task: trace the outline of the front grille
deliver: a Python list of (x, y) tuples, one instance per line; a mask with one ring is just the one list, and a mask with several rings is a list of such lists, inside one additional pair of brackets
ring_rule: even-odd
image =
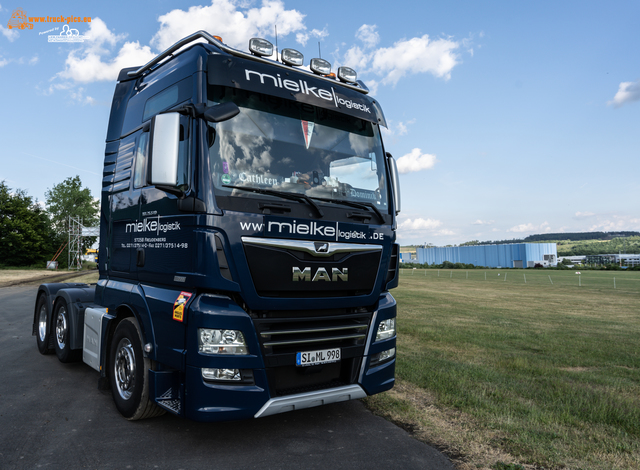
[(362, 296), (371, 294), (374, 288), (380, 264), (382, 250), (379, 245), (337, 244), (352, 247), (350, 252), (340, 252), (327, 256), (310, 254), (298, 245), (306, 243), (313, 247), (313, 242), (278, 240), (269, 241), (270, 245), (262, 239), (254, 239), (243, 237), (244, 248), (252, 279), (257, 293), (262, 297), (295, 298), (317, 298)]
[(309, 351), (339, 347), (344, 349), (363, 348), (364, 346), (371, 317), (371, 313), (360, 313), (347, 315), (299, 318), (277, 318), (253, 319), (256, 327), (264, 354), (267, 358), (294, 355), (289, 358), (291, 364), (295, 364), (295, 353), (302, 351)]
[[(355, 383), (364, 350), (372, 316), (370, 312), (339, 315), (329, 315), (297, 318), (285, 317), (253, 319), (260, 342), (271, 387), (272, 394), (280, 396), (307, 390), (323, 389), (351, 383)], [(301, 352), (321, 350), (340, 347), (341, 357), (340, 362), (303, 367), (296, 367), (296, 353)]]

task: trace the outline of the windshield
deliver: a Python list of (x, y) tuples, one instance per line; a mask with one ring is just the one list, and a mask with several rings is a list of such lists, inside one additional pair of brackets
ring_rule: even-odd
[(369, 203), (382, 210), (387, 209), (387, 192), (383, 151), (378, 126), (373, 123), (326, 109), (263, 94), (219, 86), (210, 86), (208, 92), (209, 106), (228, 101), (236, 102), (241, 112), (229, 121), (209, 125), (209, 154), (214, 185), (218, 194), (256, 197), (256, 194), (232, 189), (227, 186), (302, 194), (314, 198)]

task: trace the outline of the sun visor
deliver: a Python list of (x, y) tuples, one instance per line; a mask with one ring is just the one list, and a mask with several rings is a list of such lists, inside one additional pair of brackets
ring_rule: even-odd
[(382, 110), (376, 101), (366, 95), (342, 86), (337, 82), (325, 80), (300, 72), (293, 68), (288, 69), (277, 67), (270, 67), (265, 64), (240, 58), (211, 54), (208, 59), (208, 84), (213, 85), (219, 85), (243, 89), (280, 97), (328, 109), (332, 109), (351, 116), (387, 126)]

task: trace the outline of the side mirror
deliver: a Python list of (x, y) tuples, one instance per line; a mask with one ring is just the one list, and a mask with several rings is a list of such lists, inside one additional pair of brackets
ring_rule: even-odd
[(176, 113), (167, 113), (154, 116), (151, 123), (150, 136), (151, 142), (149, 155), (150, 173), (150, 183), (154, 185), (163, 185), (175, 187), (177, 182), (179, 146), (180, 138), (180, 114)]
[(228, 120), (236, 116), (240, 111), (238, 107), (235, 103), (231, 102), (227, 102), (221, 104), (209, 107), (206, 109), (203, 115), (204, 119), (209, 122), (220, 122)]
[(391, 182), (393, 193), (393, 197), (396, 215), (401, 212), (401, 199), (400, 192), (399, 175), (396, 164), (395, 160), (390, 153), (386, 153), (387, 158), (389, 163)]

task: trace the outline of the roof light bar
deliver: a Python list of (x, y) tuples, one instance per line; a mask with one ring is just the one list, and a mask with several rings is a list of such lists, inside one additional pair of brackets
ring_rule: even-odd
[(255, 55), (262, 57), (270, 57), (273, 53), (273, 44), (268, 41), (264, 39), (258, 38), (252, 38), (249, 43), (249, 50)]
[(319, 75), (327, 75), (331, 73), (331, 64), (327, 61), (323, 59), (319, 58), (312, 58), (310, 64), (310, 69), (315, 73)]
[(337, 74), (339, 79), (343, 82), (348, 83), (356, 83), (357, 79), (357, 73), (352, 68), (343, 66), (338, 68)]
[(286, 48), (281, 51), (281, 58), (283, 63), (287, 65), (294, 66), (302, 66), (304, 61), (304, 57), (302, 53), (293, 49)]

